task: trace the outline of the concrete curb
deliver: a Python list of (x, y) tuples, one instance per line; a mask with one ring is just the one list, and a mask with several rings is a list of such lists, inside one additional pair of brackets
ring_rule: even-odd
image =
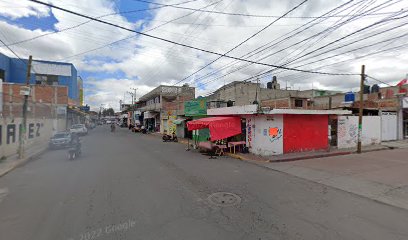
[(22, 159), (19, 159), (15, 160), (15, 162), (5, 170), (1, 172), (0, 173), (0, 177), (2, 177), (4, 176), (13, 170), (26, 164), (30, 161), (40, 156), (45, 152), (47, 151), (48, 147), (45, 147), (41, 148), (37, 151)]
[[(356, 152), (352, 151), (346, 151), (344, 152), (331, 152), (314, 155), (303, 156), (295, 157), (291, 157), (280, 159), (273, 160), (267, 159), (261, 159), (263, 160), (257, 159), (253, 159), (242, 156), (235, 154), (229, 153), (225, 153), (225, 155), (229, 156), (236, 159), (243, 161), (262, 162), (269, 163), (288, 162), (302, 160), (331, 157), (338, 156), (354, 154), (356, 154)], [(392, 148), (386, 147), (388, 148), (371, 149), (367, 150), (363, 150), (363, 153), (379, 151), (398, 149), (396, 148)]]

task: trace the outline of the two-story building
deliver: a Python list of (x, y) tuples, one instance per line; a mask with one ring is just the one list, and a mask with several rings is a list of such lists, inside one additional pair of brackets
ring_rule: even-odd
[(207, 97), (208, 109), (235, 106), (242, 106), (250, 104), (259, 103), (261, 107), (284, 108), (293, 108), (310, 109), (314, 97), (331, 95), (339, 92), (333, 91), (313, 89), (300, 91), (300, 90), (281, 89), (275, 76), (265, 87), (258, 83), (242, 81), (235, 81), (224, 86), (218, 89), (208, 96)]
[(143, 124), (151, 131), (159, 131), (162, 133), (169, 133), (175, 131), (175, 125), (173, 121), (184, 117), (184, 102), (191, 100), (195, 98), (195, 88), (186, 84), (182, 86), (172, 86), (160, 85), (140, 98), (138, 104), (138, 110), (143, 114)]
[[(81, 105), (83, 98), (83, 85), (82, 80), (78, 75), (76, 68), (72, 63), (68, 63), (38, 60), (33, 60), (32, 63), (30, 82), (31, 85), (41, 85), (64, 86), (68, 87), (68, 105)], [(21, 84), (26, 84), (26, 79), (28, 60), (22, 59), (12, 58), (0, 53), (0, 78), (3, 82)]]

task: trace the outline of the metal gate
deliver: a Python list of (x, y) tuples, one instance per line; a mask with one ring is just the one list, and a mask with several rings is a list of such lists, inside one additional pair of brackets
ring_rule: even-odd
[(381, 140), (384, 141), (388, 141), (397, 140), (397, 116), (396, 112), (382, 112), (381, 115)]

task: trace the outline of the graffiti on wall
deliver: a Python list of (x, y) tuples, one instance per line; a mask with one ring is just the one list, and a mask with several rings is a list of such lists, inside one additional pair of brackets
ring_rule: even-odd
[(176, 123), (175, 125), (174, 120), (178, 117), (174, 116), (169, 116), (167, 121), (169, 122), (167, 123), (168, 129), (168, 134), (172, 134), (174, 133), (175, 135), (176, 131)]
[[(18, 142), (19, 133), (22, 129), (22, 124), (18, 124), (13, 123), (9, 124), (6, 124), (0, 125), (0, 147), (4, 144), (14, 144), (17, 140)], [(26, 136), (24, 136), (28, 139), (33, 139), (41, 136), (41, 128), (43, 127), (43, 123), (29, 123), (27, 126)]]
[[(341, 116), (338, 120), (338, 148), (351, 148), (356, 147), (358, 140), (358, 135), (359, 131), (358, 124), (358, 116)], [(380, 116), (364, 116), (363, 121), (361, 133), (361, 141), (363, 146), (375, 144), (379, 144), (381, 140), (381, 120)]]
[(248, 147), (251, 148), (252, 138), (252, 120), (253, 119), (249, 118), (247, 120), (247, 133), (248, 143)]
[(346, 125), (346, 120), (344, 119), (339, 119), (338, 122), (338, 138), (341, 138), (342, 139), (346, 137), (346, 130), (347, 132)]
[(269, 128), (269, 139), (271, 143), (272, 141), (272, 143), (282, 138), (283, 134), (281, 133), (283, 132), (281, 128), (274, 127), (270, 127), (272, 128)]

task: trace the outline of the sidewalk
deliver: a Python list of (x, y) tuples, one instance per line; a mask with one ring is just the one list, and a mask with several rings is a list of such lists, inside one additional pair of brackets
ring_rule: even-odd
[[(249, 153), (245, 154), (240, 153), (232, 154), (228, 154), (232, 157), (237, 158), (241, 160), (251, 161), (268, 162), (287, 162), (291, 161), (311, 159), (328, 157), (346, 155), (353, 154), (356, 152), (356, 148), (345, 149), (341, 149), (333, 148), (328, 151), (324, 150), (320, 151), (307, 152), (293, 153), (289, 153), (281, 155), (271, 156), (265, 157)], [(382, 145), (371, 145), (369, 146), (363, 146), (362, 152), (368, 152), (384, 150), (392, 149), (398, 147), (393, 147)]]
[(26, 153), (24, 158), (22, 159), (18, 159), (18, 154), (15, 154), (11, 156), (4, 160), (0, 160), (0, 177), (4, 176), (5, 175), (14, 169), (26, 163), (31, 159), (36, 157), (40, 155), (47, 150), (48, 146), (47, 144), (44, 146), (40, 146), (32, 147), (26, 150)]
[(265, 162), (255, 162), (255, 164), (311, 181), (319, 183), (372, 199), (373, 200), (406, 209), (408, 209), (408, 148), (403, 149), (387, 150), (381, 151), (322, 158), (303, 161), (281, 162), (275, 162), (271, 163)]

